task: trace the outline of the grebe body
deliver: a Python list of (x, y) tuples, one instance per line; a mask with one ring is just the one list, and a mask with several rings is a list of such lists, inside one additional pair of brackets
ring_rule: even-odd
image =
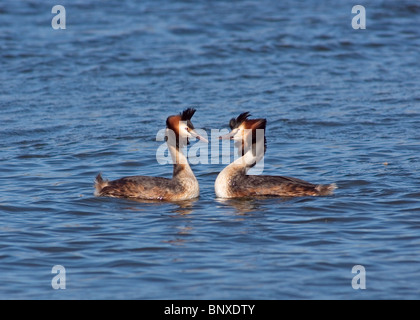
[(94, 187), (96, 196), (102, 196), (143, 200), (183, 201), (199, 197), (199, 184), (186, 158), (181, 149), (188, 143), (188, 139), (193, 138), (208, 142), (206, 139), (198, 135), (195, 131), (191, 119), (196, 110), (194, 109), (187, 109), (180, 114), (169, 117), (166, 122), (167, 126), (166, 133), (167, 145), (173, 161), (173, 175), (172, 179), (160, 177), (140, 176), (131, 176), (112, 181), (104, 180), (100, 173), (96, 178)]
[[(254, 166), (261, 160), (266, 151), (266, 140), (265, 135), (266, 123), (266, 119), (249, 119), (249, 113), (243, 113), (237, 118), (230, 121), (231, 132), (219, 138), (224, 139), (230, 139), (235, 141), (240, 157), (220, 172), (215, 182), (215, 192), (217, 197), (223, 198), (264, 197), (289, 197), (312, 196), (323, 196), (332, 194), (336, 186), (335, 184), (323, 185), (310, 183), (300, 179), (282, 176), (252, 175), (247, 174), (248, 170)], [(259, 130), (263, 134), (258, 134)]]

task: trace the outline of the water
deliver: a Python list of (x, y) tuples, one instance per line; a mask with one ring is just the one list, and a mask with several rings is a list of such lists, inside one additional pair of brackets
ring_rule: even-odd
[[(367, 30), (352, 30), (351, 1), (158, 1), (154, 0), (62, 1), (67, 13), (67, 30), (53, 30), (51, 25), (53, 1), (0, 1), (0, 299), (262, 299), (415, 299), (420, 297), (420, 78), (420, 3), (416, 1), (363, 1), (367, 14)], [(189, 107), (197, 107), (194, 126), (208, 130), (226, 128), (229, 119), (245, 111), (268, 119), (268, 148), (265, 161), (265, 174), (292, 176), (317, 183), (336, 182), (339, 187), (333, 197), (220, 201), (215, 198), (213, 184), (224, 164), (199, 164), (192, 166), (201, 186), (201, 198), (185, 203), (146, 203), (94, 197), (92, 183), (98, 171), (111, 179), (134, 174), (171, 177), (172, 168), (156, 163), (157, 131), (165, 126), (166, 117)], [(51, 285), (53, 265), (63, 265), (66, 270), (66, 290), (54, 290)], [(351, 284), (355, 264), (366, 268), (366, 290), (354, 290)]]

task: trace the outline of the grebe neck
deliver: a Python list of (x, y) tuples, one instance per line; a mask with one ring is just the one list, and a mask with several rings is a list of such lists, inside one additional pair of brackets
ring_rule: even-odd
[(253, 167), (259, 162), (263, 159), (265, 152), (265, 146), (263, 140), (262, 141), (258, 141), (258, 142), (251, 145), (251, 147), (246, 147), (244, 151), (246, 152), (241, 157), (237, 159), (228, 166), (229, 167), (235, 167), (239, 170), (245, 170), (246, 173), (247, 171)]
[(187, 158), (182, 151), (183, 147), (182, 143), (177, 144), (170, 140), (172, 139), (168, 139), (167, 143), (169, 151), (170, 152), (173, 164), (173, 178), (183, 179), (188, 178), (192, 178), (196, 179), (194, 174), (188, 162)]

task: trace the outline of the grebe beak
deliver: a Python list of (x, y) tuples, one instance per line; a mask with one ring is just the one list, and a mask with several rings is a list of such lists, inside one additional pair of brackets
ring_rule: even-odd
[(229, 133), (225, 135), (219, 136), (219, 140), (233, 140), (235, 135), (236, 135), (238, 131), (239, 130), (235, 129), (233, 130)]
[(201, 136), (194, 130), (190, 130), (189, 132), (191, 135), (193, 137), (199, 140), (204, 142), (205, 143), (209, 143), (209, 141), (205, 138)]

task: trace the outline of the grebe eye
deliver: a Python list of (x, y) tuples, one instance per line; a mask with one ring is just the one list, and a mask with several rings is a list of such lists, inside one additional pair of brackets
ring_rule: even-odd
[(191, 128), (187, 127), (184, 129), (188, 132), (191, 130), (189, 129)]

